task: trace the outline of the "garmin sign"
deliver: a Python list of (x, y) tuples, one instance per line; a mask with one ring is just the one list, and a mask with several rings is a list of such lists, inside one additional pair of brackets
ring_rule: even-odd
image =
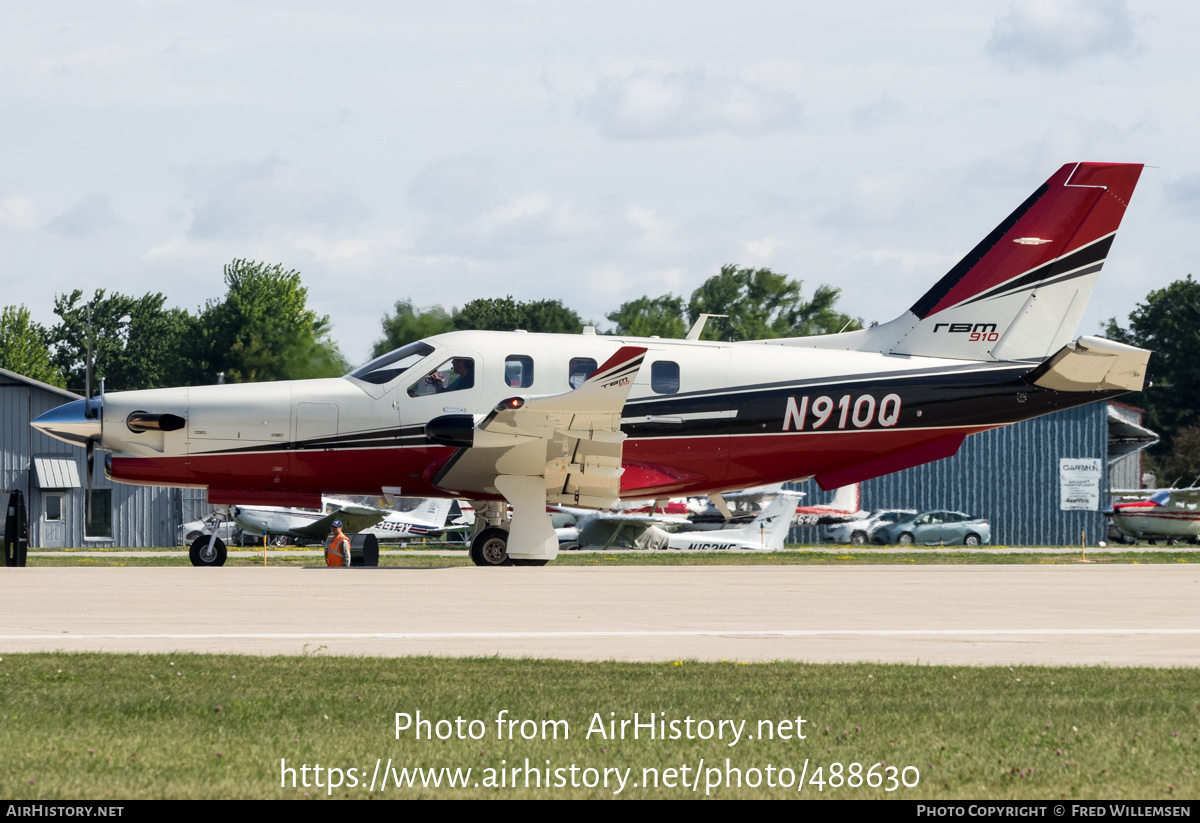
[(1060, 458), (1060, 509), (1064, 511), (1075, 510), (1098, 511), (1100, 507), (1100, 483), (1103, 471), (1100, 458)]

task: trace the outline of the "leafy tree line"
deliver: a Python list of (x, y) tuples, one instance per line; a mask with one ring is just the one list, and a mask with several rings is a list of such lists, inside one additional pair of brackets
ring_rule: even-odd
[[(605, 317), (615, 325), (612, 334), (646, 337), (682, 338), (701, 314), (728, 315), (710, 318), (703, 331), (702, 340), (747, 340), (835, 333), (844, 329), (861, 329), (861, 322), (834, 310), (840, 290), (826, 285), (818, 287), (809, 301), (802, 298), (801, 283), (765, 268), (753, 269), (727, 265), (693, 292), (685, 307), (684, 298), (668, 294), (657, 297), (644, 296), (627, 302)], [(531, 332), (558, 333), (579, 333), (585, 324), (578, 314), (555, 300), (516, 302), (510, 296), (499, 299), (477, 299), (450, 311), (438, 306), (417, 309), (408, 298), (397, 302), (392, 313), (382, 318), (383, 336), (374, 346), (376, 356), (432, 334), (465, 329), (503, 330), (524, 329)]]
[(1189, 275), (1153, 292), (1130, 313), (1128, 328), (1121, 327), (1115, 318), (1109, 320), (1104, 333), (1108, 338), (1153, 351), (1148, 368), (1149, 387), (1142, 392), (1128, 396), (1128, 402), (1146, 409), (1146, 425), (1160, 435), (1160, 442), (1149, 449), (1147, 465), (1164, 485), (1177, 480), (1185, 484), (1200, 476), (1200, 284)]
[(247, 260), (235, 260), (223, 268), (226, 293), (221, 300), (210, 300), (195, 312), (166, 307), (163, 293), (148, 293), (139, 298), (98, 288), (87, 302), (80, 290), (55, 297), (54, 312), (59, 321), (46, 328), (32, 321), (25, 306), (6, 306), (0, 319), (0, 367), (80, 393), (84, 393), (89, 332), (88, 311), (90, 301), (94, 392), (103, 378), (108, 390), (126, 390), (231, 382), (247, 382), (338, 375), (348, 369), (344, 358), (329, 336), (330, 320), (306, 307), (307, 295), (298, 271)]
[[(299, 271), (253, 261), (235, 260), (224, 268), (225, 295), (192, 312), (167, 306), (163, 293), (148, 293), (140, 297), (97, 289), (88, 301), (80, 290), (54, 298), (55, 323), (45, 328), (32, 320), (25, 306), (6, 306), (0, 319), (0, 367), (81, 393), (85, 390), (90, 304), (94, 391), (102, 378), (110, 391), (231, 382), (251, 382), (341, 375), (349, 367), (330, 335), (330, 320), (310, 309)], [(834, 309), (839, 290), (822, 285), (805, 301), (799, 282), (765, 268), (753, 269), (727, 265), (697, 288), (688, 299), (670, 294), (627, 301), (606, 317), (615, 325), (613, 334), (681, 338), (700, 314), (718, 314), (707, 323), (703, 339), (744, 340), (836, 332), (862, 325)], [(457, 330), (515, 330), (578, 334), (586, 324), (579, 314), (556, 300), (517, 301), (510, 297), (476, 299), (449, 310), (439, 306), (419, 308), (405, 298), (381, 319), (383, 336), (373, 347), (376, 355), (435, 334)]]

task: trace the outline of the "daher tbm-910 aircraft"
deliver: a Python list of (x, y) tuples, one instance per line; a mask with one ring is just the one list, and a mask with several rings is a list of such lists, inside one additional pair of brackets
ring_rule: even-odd
[(813, 337), (734, 342), (671, 339), (465, 331), (433, 336), (383, 356), (341, 378), (119, 392), (73, 402), (42, 415), (32, 425), (61, 439), (110, 451), (104, 462), (111, 479), (126, 483), (207, 488), (210, 503), (319, 506), (322, 493), (459, 497), (477, 501), (471, 556), (479, 565), (541, 565), (557, 556), (558, 544), (546, 504), (609, 508), (622, 500), (714, 493), (806, 477), (832, 489), (954, 455), (968, 435), (1142, 388), (1150, 352), (1099, 338), (1074, 335), (1141, 171), (1141, 164), (1071, 163), (1061, 168), (896, 320), (859, 331)]

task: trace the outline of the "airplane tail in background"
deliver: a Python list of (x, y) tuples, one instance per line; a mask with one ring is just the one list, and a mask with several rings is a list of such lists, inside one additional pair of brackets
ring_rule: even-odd
[(801, 496), (797, 494), (784, 492), (779, 494), (770, 504), (763, 508), (753, 520), (742, 529), (737, 531), (721, 530), (720, 536), (730, 538), (737, 537), (751, 544), (758, 544), (767, 550), (777, 551), (782, 549), (791, 526), (792, 515)]
[(861, 508), (861, 485), (857, 482), (836, 489), (832, 499), (825, 508), (835, 511), (850, 512), (858, 512)]
[(1073, 163), (1064, 165), (900, 317), (870, 329), (838, 335), (789, 340), (786, 344), (981, 361), (1036, 359), (1048, 357), (1073, 340), (1089, 298), (1143, 168), (1142, 164)]
[(453, 501), (447, 498), (428, 498), (414, 509), (402, 515), (405, 519), (415, 524), (439, 528), (445, 525)]

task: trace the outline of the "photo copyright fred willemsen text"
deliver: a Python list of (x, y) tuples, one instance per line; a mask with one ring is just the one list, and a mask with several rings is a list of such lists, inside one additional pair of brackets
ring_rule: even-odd
[[(690, 762), (664, 763), (648, 766), (594, 766), (576, 763), (555, 763), (545, 757), (511, 762), (505, 759), (487, 766), (426, 765), (415, 767), (379, 757), (366, 768), (280, 760), (281, 788), (317, 788), (331, 795), (336, 790), (380, 791), (417, 788), (492, 789), (602, 788), (618, 795), (630, 788), (680, 788), (707, 795), (726, 789), (784, 788), (800, 792), (867, 788), (889, 792), (918, 786), (920, 776), (917, 767), (890, 765), (883, 761), (868, 763), (817, 762), (806, 758), (784, 764), (735, 762), (731, 757), (719, 756)], [(627, 718), (595, 712), (583, 733), (584, 740), (607, 743), (614, 741), (720, 741), (728, 750), (750, 740), (806, 741), (804, 717), (750, 721), (668, 716), (666, 712), (635, 713)], [(500, 710), (494, 719), (427, 718), (419, 711), (395, 713), (394, 739), (418, 741), (565, 741), (572, 738), (568, 720), (513, 718), (507, 710)]]

